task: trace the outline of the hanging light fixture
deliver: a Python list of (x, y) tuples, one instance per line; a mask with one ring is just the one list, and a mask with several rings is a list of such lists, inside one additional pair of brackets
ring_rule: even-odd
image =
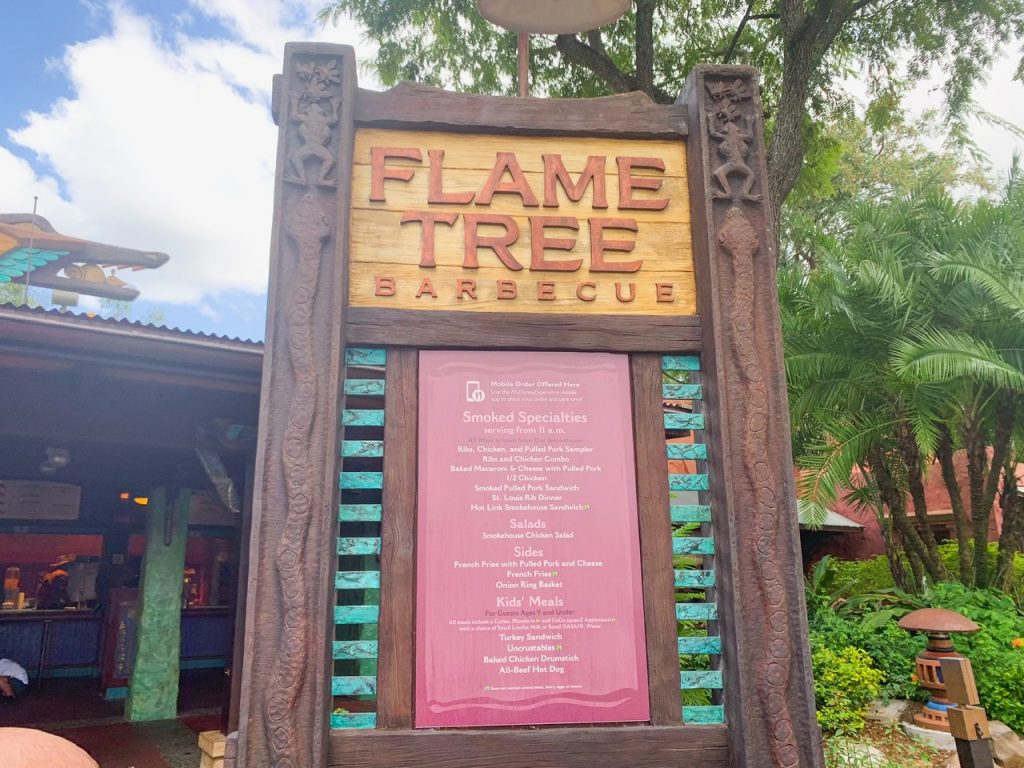
[(521, 33), (546, 34), (568, 34), (595, 29), (615, 21), (627, 11), (631, 0), (478, 0), (478, 9), (483, 17), (504, 28)]

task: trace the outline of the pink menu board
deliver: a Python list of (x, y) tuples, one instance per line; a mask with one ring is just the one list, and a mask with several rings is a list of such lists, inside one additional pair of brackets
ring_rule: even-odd
[(587, 353), (439, 352), (420, 353), (418, 467), (415, 727), (450, 727), (645, 721), (649, 712), (628, 360), (625, 355)]

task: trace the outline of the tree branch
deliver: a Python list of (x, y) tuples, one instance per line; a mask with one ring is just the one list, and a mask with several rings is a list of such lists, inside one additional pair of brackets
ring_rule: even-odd
[[(555, 39), (555, 47), (568, 62), (584, 67), (606, 83), (615, 93), (624, 93), (642, 89), (636, 77), (623, 73), (607, 55), (586, 44), (574, 35), (557, 35)], [(653, 85), (649, 96), (656, 102), (666, 104), (673, 103), (674, 97)]]
[(637, 0), (635, 17), (636, 23), (635, 68), (635, 75), (639, 89), (649, 96), (654, 97), (654, 47), (653, 25), (655, 6), (655, 0)]
[(748, 0), (745, 12), (738, 25), (726, 50), (723, 59), (723, 63), (729, 63), (742, 32), (750, 18), (755, 0)]

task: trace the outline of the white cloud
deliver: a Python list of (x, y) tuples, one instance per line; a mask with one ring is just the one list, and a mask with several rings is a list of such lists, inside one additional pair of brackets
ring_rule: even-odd
[(230, 289), (261, 294), (266, 286), (277, 131), (268, 111), (272, 76), (280, 71), (285, 41), (339, 37), (334, 29), (321, 31), (312, 19), (319, 0), (189, 0), (188, 14), (212, 16), (237, 37), (221, 40), (190, 35), (190, 20), (179, 15), (174, 30), (161, 29), (156, 20), (136, 13), (126, 1), (108, 3), (110, 33), (68, 47), (60, 64), (74, 95), (54, 103), (46, 113), (29, 113), (25, 126), (7, 133), (14, 142), (43, 158), (63, 184), (64, 199), (54, 178), (37, 178), (27, 163), (0, 147), (0, 210), (24, 210), (34, 194), (40, 194), (40, 210), (60, 231), (122, 246), (167, 252), (172, 259), (157, 271), (124, 275), (151, 302), (198, 304)]

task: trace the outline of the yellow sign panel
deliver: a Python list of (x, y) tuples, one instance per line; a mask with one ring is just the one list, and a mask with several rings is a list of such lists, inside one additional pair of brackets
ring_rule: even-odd
[(364, 129), (356, 133), (352, 188), (350, 240), (350, 306), (481, 311), (669, 315), (696, 313), (684, 142), (458, 134)]

